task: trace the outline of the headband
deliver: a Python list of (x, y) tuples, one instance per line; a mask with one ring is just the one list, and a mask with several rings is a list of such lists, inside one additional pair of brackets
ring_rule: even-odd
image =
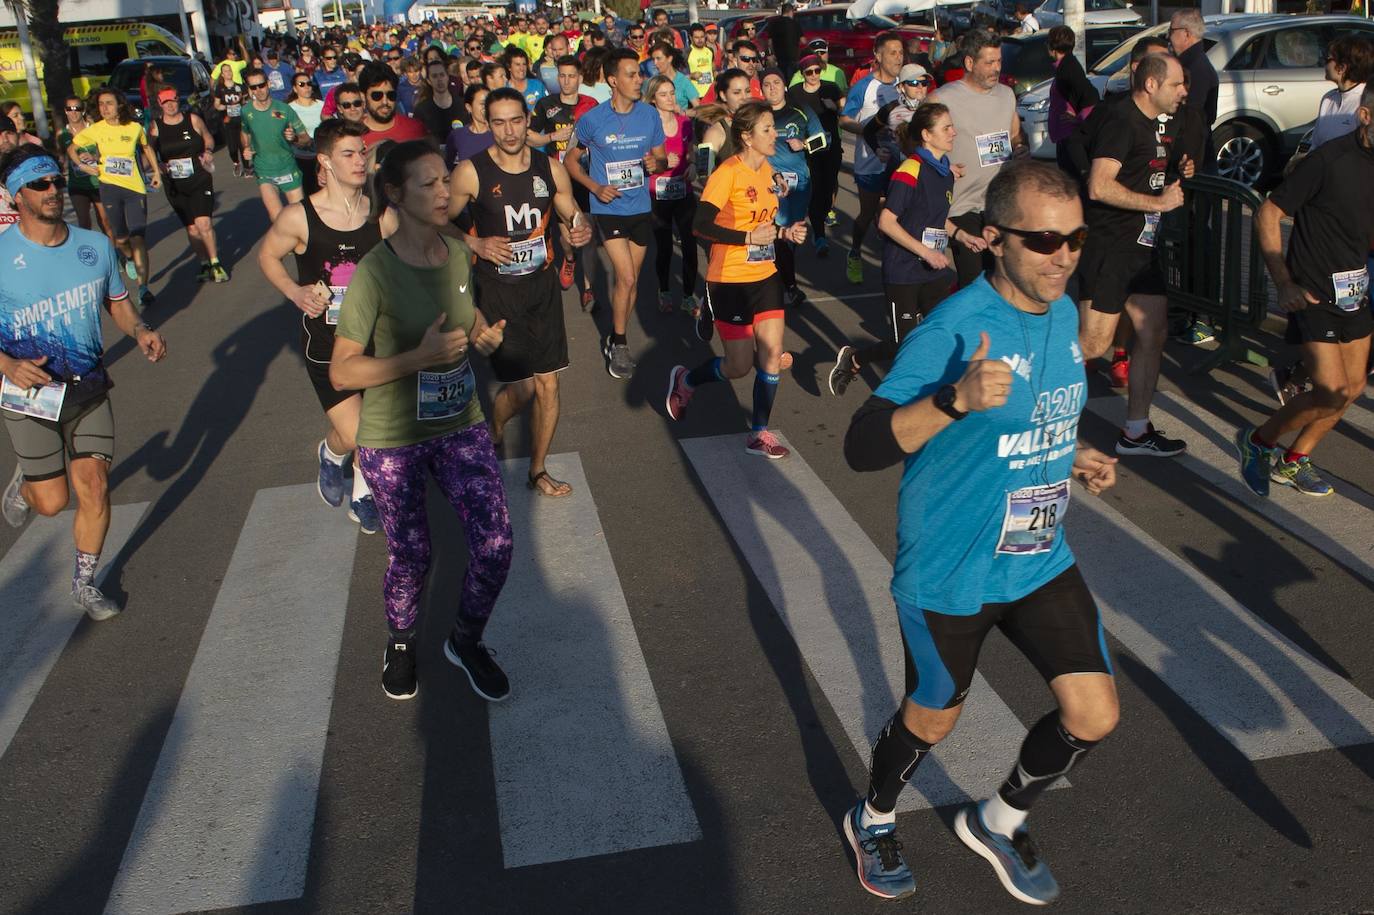
[(61, 175), (61, 170), (55, 160), (50, 156), (34, 156), (23, 161), (12, 170), (6, 179), (5, 186), (12, 199), (17, 198), (21, 188), (28, 183), (45, 177)]

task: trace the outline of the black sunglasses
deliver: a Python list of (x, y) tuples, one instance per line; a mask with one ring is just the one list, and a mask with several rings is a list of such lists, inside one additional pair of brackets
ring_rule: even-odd
[(333, 60), (337, 59), (337, 55), (333, 54), (327, 54), (322, 56), (324, 60)]
[(397, 91), (370, 90), (368, 94), (370, 99), (374, 101), (379, 101), (385, 98), (394, 102), (397, 98)]
[(298, 81), (293, 84), (297, 87), (306, 87), (312, 84), (307, 80), (303, 81)]
[(25, 183), (24, 187), (35, 192), (41, 192), (46, 191), (50, 188), (55, 187), (60, 190), (65, 188), (66, 184), (66, 179), (61, 176), (50, 176)]
[(343, 109), (350, 109), (362, 107), (363, 103), (360, 99), (359, 101), (346, 102), (340, 101), (336, 103), (336, 107)]
[(399, 55), (388, 55), (387, 60), (390, 61), (398, 61), (403, 58)]
[(269, 85), (265, 82), (261, 82), (257, 83), (248, 83), (247, 86), (248, 89), (253, 90), (266, 88)]
[(65, 111), (70, 112), (79, 112), (84, 110), (83, 106), (65, 106)]
[(739, 55), (738, 59), (740, 63), (755, 63), (759, 61), (759, 56), (749, 56)]
[(1018, 229), (1001, 225), (995, 225), (1000, 231), (1020, 237), (1024, 246), (1030, 251), (1044, 255), (1051, 255), (1057, 252), (1061, 246), (1067, 244), (1070, 252), (1077, 252), (1082, 248), (1088, 238), (1088, 228), (1083, 226), (1067, 234), (1050, 231), (1033, 231)]

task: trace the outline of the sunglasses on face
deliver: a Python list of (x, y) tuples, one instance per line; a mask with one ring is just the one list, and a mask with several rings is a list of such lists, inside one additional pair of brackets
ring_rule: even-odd
[(257, 83), (250, 83), (246, 86), (251, 90), (255, 90), (262, 89), (266, 88), (268, 84), (265, 82), (261, 82)]
[(363, 103), (360, 99), (356, 101), (351, 101), (347, 102), (341, 101), (337, 102), (337, 108), (347, 110), (362, 107)]
[(394, 102), (397, 98), (397, 91), (370, 90), (368, 94), (370, 99), (374, 101), (379, 101), (384, 98)]
[(1083, 226), (1067, 234), (1050, 231), (1029, 231), (998, 225), (994, 227), (1001, 231), (1021, 238), (1023, 246), (1033, 252), (1044, 255), (1051, 255), (1057, 253), (1061, 246), (1067, 244), (1070, 252), (1077, 252), (1084, 246), (1088, 235), (1088, 228)]
[(388, 55), (387, 60), (390, 61), (398, 61), (403, 58), (399, 55)]
[(60, 190), (66, 187), (66, 179), (60, 176), (50, 176), (25, 183), (24, 187), (35, 192), (43, 192), (53, 187), (55, 187)]
[(323, 55), (323, 60), (333, 60), (337, 59), (337, 55), (330, 54), (328, 55)]
[(747, 34), (755, 34), (756, 29), (752, 27), (747, 27), (742, 30)]
[(813, 68), (808, 68), (803, 71), (803, 75), (817, 75), (822, 72), (820, 68), (816, 67), (811, 67)]
[(299, 81), (293, 84), (298, 87), (308, 87), (312, 84), (308, 81)]
[(78, 112), (83, 111), (83, 106), (65, 106), (65, 111), (70, 112)]
[(740, 63), (755, 63), (759, 61), (759, 57), (755, 56), (748, 56), (740, 55), (738, 59)]
[(639, 40), (644, 38), (644, 33), (633, 33), (628, 36), (632, 40)]

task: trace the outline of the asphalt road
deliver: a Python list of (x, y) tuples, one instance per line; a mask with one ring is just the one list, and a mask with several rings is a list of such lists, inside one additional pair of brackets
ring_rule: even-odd
[[(578, 498), (558, 503), (509, 487), (518, 536), (515, 568), (488, 635), (515, 688), (503, 706), (482, 703), (441, 656), (466, 554), (453, 513), (432, 499), (436, 562), (425, 600), (419, 698), (395, 703), (380, 693), (382, 537), (363, 537), (312, 493), (322, 420), (302, 368), (296, 316), (258, 273), (253, 254), (267, 224), (250, 182), (233, 179), (221, 155), (217, 231), (232, 283), (197, 287), (182, 233), (160, 194), (151, 197), (155, 304), (146, 315), (168, 337), (169, 359), (151, 366), (107, 325), (119, 443), (111, 482), (121, 551), (107, 550), (107, 589), (124, 596), (126, 612), (105, 624), (82, 619), (63, 597), (71, 550), (63, 519), (0, 533), (0, 907), (4, 912), (602, 912), (783, 913), (910, 911), (994, 914), (1022, 909), (951, 832), (956, 800), (988, 791), (1013, 760), (1019, 735), (1050, 706), (1043, 683), (1000, 634), (988, 640), (967, 722), (907, 789), (898, 827), (920, 887), (914, 900), (883, 904), (858, 887), (836, 821), (865, 786), (866, 748), (900, 687), (900, 642), (884, 576), (893, 554), (896, 471), (861, 476), (847, 469), (839, 447), (850, 417), (877, 379), (866, 376), (841, 400), (822, 391), (836, 345), (884, 332), (874, 247), (863, 287), (844, 283), (842, 246), (798, 266), (812, 302), (789, 315), (787, 345), (797, 358), (779, 393), (773, 423), (796, 451), (779, 465), (743, 455), (749, 386), (702, 391), (677, 425), (662, 410), (668, 368), (706, 357), (685, 316), (657, 314), (647, 270), (630, 336), (640, 369), (629, 382), (608, 377), (597, 349), (607, 310), (586, 315), (566, 296), (571, 355), (552, 469), (578, 483)], [(1262, 370), (1246, 365), (1189, 375), (1203, 350), (1169, 344), (1157, 426), (1190, 442), (1188, 460), (1124, 459), (1117, 488), (1100, 501), (1078, 493), (1067, 532), (1103, 608), (1124, 708), (1120, 729), (1038, 805), (1029, 824), (1063, 888), (1059, 911), (1090, 913), (1346, 913), (1374, 910), (1374, 643), (1368, 638), (1374, 565), (1374, 407), (1366, 397), (1316, 456), (1340, 494), (1321, 501), (1278, 490), (1267, 504), (1240, 491), (1227, 445), (1230, 428), (1273, 407)], [(1081, 437), (1109, 448), (1123, 403), (1094, 376)], [(519, 481), (526, 428), (518, 421), (507, 432), (508, 480)], [(1, 448), (0, 478), (8, 479), (14, 457)], [(840, 211), (856, 211), (847, 175)], [(1253, 345), (1273, 353), (1279, 342), (1266, 332)]]

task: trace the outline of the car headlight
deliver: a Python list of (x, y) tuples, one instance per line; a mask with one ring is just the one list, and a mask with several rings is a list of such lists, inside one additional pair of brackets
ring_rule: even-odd
[(1024, 111), (1038, 113), (1047, 111), (1051, 101), (1046, 97), (1032, 102), (1021, 105)]

